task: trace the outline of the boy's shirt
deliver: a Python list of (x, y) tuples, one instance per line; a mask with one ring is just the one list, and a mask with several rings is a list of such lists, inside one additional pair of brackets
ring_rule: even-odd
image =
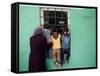
[(65, 49), (70, 48), (70, 37), (67, 35), (62, 35), (62, 48), (67, 48)]
[(57, 39), (53, 38), (52, 34), (51, 36), (52, 42), (53, 44), (52, 49), (60, 49), (61, 48), (61, 44), (60, 39), (61, 39), (61, 35), (59, 34)]

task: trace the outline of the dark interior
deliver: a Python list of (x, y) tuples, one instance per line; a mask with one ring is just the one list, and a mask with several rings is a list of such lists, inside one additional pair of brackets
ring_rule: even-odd
[(48, 11), (44, 11), (43, 15), (44, 19), (44, 24), (45, 24), (50, 28), (51, 28), (52, 31), (54, 28), (58, 29), (60, 33), (61, 33), (63, 29), (67, 29), (68, 27), (68, 13), (65, 11), (52, 11), (46, 10)]

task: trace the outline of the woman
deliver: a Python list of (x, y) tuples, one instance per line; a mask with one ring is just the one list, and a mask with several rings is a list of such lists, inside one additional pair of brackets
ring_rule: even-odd
[(36, 29), (33, 36), (30, 38), (30, 51), (29, 64), (29, 71), (37, 71), (35, 72), (40, 71), (45, 71), (46, 70), (45, 57), (45, 53), (47, 44), (47, 40), (46, 39), (43, 35), (42, 29), (43, 28), (40, 27), (36, 28)]

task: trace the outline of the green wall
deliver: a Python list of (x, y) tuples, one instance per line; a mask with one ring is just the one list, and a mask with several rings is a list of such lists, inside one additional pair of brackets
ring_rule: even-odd
[[(71, 33), (71, 55), (69, 64), (65, 64), (64, 67), (65, 68), (74, 68), (91, 67), (95, 67), (96, 65), (96, 55), (95, 57), (96, 53), (96, 23), (95, 19), (96, 17), (95, 13), (96, 13), (95, 9), (72, 9), (68, 12), (70, 13)], [(19, 70), (22, 71), (28, 71), (28, 62), (30, 50), (29, 41), (29, 39), (33, 32), (35, 27), (39, 25), (40, 25), (40, 21), (39, 6), (27, 5), (20, 5), (19, 10)], [(54, 69), (52, 68), (56, 69), (57, 68), (53, 68), (55, 67), (51, 65), (53, 63), (49, 61), (51, 60), (47, 60), (48, 69)]]
[(79, 9), (75, 10), (77, 9), (73, 9), (70, 11), (71, 19), (71, 57), (70, 61), (71, 59), (70, 63), (74, 66), (72, 67), (95, 67), (96, 65), (96, 55), (95, 57), (96, 53), (96, 17), (95, 12), (96, 14), (95, 10), (91, 9)]
[(29, 60), (28, 62), (29, 58), (30, 49), (29, 42), (30, 36), (31, 36), (33, 32), (35, 27), (39, 25), (40, 25), (39, 10), (38, 6), (24, 6), (20, 5), (19, 10), (19, 70), (22, 71), (27, 71), (28, 69), (28, 64)]

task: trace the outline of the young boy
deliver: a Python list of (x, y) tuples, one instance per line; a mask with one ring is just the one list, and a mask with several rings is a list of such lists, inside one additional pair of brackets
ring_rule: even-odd
[(55, 64), (59, 66), (61, 65), (60, 54), (61, 45), (60, 38), (61, 40), (61, 36), (58, 32), (56, 28), (53, 32), (52, 36), (51, 34), (52, 44), (53, 42), (52, 51), (52, 57)]

